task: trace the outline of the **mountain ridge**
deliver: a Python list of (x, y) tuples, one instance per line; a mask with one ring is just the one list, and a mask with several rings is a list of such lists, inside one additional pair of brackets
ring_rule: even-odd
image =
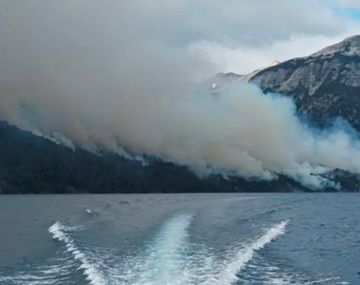
[(263, 70), (255, 74), (249, 81), (257, 85), (266, 93), (278, 93), (292, 98), (299, 112), (309, 117), (309, 119), (321, 125), (325, 124), (330, 120), (340, 117), (348, 122), (358, 131), (360, 131), (360, 114), (358, 111), (360, 107), (360, 87), (360, 36), (354, 36), (306, 57), (302, 57), (289, 60)]

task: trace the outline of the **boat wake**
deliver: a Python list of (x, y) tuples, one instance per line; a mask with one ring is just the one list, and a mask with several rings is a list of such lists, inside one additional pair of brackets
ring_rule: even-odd
[(137, 259), (138, 266), (137, 267), (140, 272), (139, 276), (135, 276), (132, 284), (137, 285), (144, 284), (187, 284), (186, 275), (184, 270), (187, 265), (190, 248), (188, 240), (188, 227), (191, 225), (192, 215), (179, 215), (164, 224), (154, 238), (147, 246), (144, 253), (140, 255)]
[(285, 229), (289, 221), (283, 221), (278, 224), (267, 230), (264, 235), (261, 236), (254, 241), (246, 245), (236, 249), (231, 253), (229, 253), (229, 259), (225, 262), (225, 266), (219, 275), (212, 279), (211, 282), (207, 282), (207, 284), (231, 284), (235, 283), (238, 279), (238, 275), (241, 271), (253, 258), (255, 253), (263, 248), (277, 238), (285, 233)]
[(0, 276), (0, 284), (11, 285), (15, 284), (23, 285), (27, 284), (38, 285), (48, 284), (105, 285), (218, 285), (245, 284), (285, 284), (289, 285), (318, 284), (347, 284), (337, 279), (329, 278), (313, 281), (307, 277), (268, 263), (261, 251), (276, 239), (285, 234), (288, 221), (282, 221), (270, 227), (263, 229), (263, 234), (255, 237), (251, 240), (245, 241), (224, 251), (209, 248), (204, 244), (195, 243), (191, 238), (193, 215), (181, 214), (166, 221), (144, 245), (142, 249), (129, 255), (116, 254), (116, 251), (84, 246), (74, 232), (82, 228), (66, 226), (60, 222), (54, 223), (48, 230), (54, 240), (60, 244), (56, 262), (48, 260), (45, 265), (36, 267), (30, 266), (27, 271), (19, 272), (12, 276)]
[(97, 268), (97, 265), (91, 262), (84, 252), (82, 252), (68, 233), (70, 231), (75, 229), (72, 227), (67, 227), (59, 222), (55, 222), (49, 229), (50, 234), (51, 233), (53, 238), (64, 243), (67, 250), (73, 257), (75, 260), (79, 261), (81, 265), (80, 265), (79, 269), (83, 270), (84, 274), (91, 285), (107, 285), (108, 283), (101, 273)]
[(227, 251), (225, 257), (218, 257), (211, 254), (202, 245), (192, 244), (189, 238), (189, 229), (193, 216), (182, 214), (174, 217), (162, 225), (155, 235), (147, 244), (142, 251), (128, 257), (106, 256), (100, 265), (98, 259), (96, 262), (90, 255), (82, 251), (71, 236), (69, 228), (58, 222), (48, 228), (53, 238), (64, 243), (66, 249), (75, 259), (81, 263), (80, 269), (82, 269), (87, 281), (93, 285), (103, 285), (107, 284), (114, 285), (124, 284), (143, 285), (184, 285), (189, 284), (220, 285), (234, 284), (238, 279), (238, 275), (252, 259), (257, 251), (259, 251), (274, 240), (285, 233), (285, 228), (289, 221), (283, 221), (264, 231), (264, 234), (253, 240)]

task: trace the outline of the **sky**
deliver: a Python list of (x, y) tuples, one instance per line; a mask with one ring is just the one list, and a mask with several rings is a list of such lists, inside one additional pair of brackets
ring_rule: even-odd
[[(217, 72), (228, 72), (247, 73), (259, 68), (267, 66), (276, 60), (281, 61), (295, 57), (308, 55), (326, 46), (337, 42), (350, 35), (358, 34), (360, 29), (360, 0), (228, 0), (224, 1), (214, 0), (156, 0), (149, 2), (141, 0), (129, 1), (120, 1), (108, 0), (102, 2), (78, 0), (74, 1), (65, 0), (60, 5), (53, 0), (31, 0), (26, 2), (18, 0), (5, 0), (0, 3), (0, 21), (2, 21), (2, 34), (6, 41), (18, 40), (22, 44), (31, 40), (25, 36), (35, 33), (29, 29), (36, 29), (36, 36), (30, 46), (35, 44), (36, 39), (40, 40), (42, 35), (49, 38), (49, 42), (57, 41), (47, 34), (61, 31), (61, 35), (75, 41), (75, 32), (83, 34), (77, 38), (85, 41), (76, 44), (86, 46), (85, 40), (88, 44), (99, 44), (104, 41), (103, 46), (111, 55), (120, 52), (122, 42), (136, 41), (135, 33), (147, 40), (147, 44), (160, 43), (166, 48), (188, 49), (201, 52), (215, 64)], [(70, 22), (62, 24), (63, 30), (60, 25), (62, 18)], [(11, 39), (5, 38), (11, 34)], [(18, 38), (22, 32), (22, 39)]]
[(290, 1), (274, 1), (255, 1), (249, 6), (263, 5), (267, 3), (265, 11), (243, 9), (242, 13), (246, 13), (249, 21), (239, 28), (239, 33), (252, 34), (253, 39), (245, 39), (235, 43), (228, 43), (206, 40), (194, 44), (195, 47), (206, 52), (214, 62), (221, 66), (224, 72), (233, 72), (243, 74), (268, 66), (275, 61), (282, 61), (296, 57), (306, 56), (329, 45), (336, 43), (349, 36), (360, 33), (360, 0), (354, 0)]

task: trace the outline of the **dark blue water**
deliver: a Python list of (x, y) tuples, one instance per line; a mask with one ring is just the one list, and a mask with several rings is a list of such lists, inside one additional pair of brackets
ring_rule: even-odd
[(360, 284), (360, 196), (356, 194), (181, 194), (177, 195), (83, 195), (61, 196), (0, 196), (0, 285), (25, 284), (77, 284), (144, 284), (152, 285), (201, 284), (315, 284)]

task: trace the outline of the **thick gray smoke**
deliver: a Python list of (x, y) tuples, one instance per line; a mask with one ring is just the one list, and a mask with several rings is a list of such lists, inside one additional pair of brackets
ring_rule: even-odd
[[(231, 7), (224, 10), (218, 1), (199, 1), (193, 5), (186, 1), (140, 1), (136, 0), (80, 1), (24, 1), (13, 0), (0, 2), (0, 35), (1, 41), (0, 64), (0, 118), (20, 126), (66, 142), (70, 141), (90, 151), (105, 149), (124, 155), (125, 149), (134, 153), (152, 155), (189, 167), (199, 174), (220, 173), (227, 175), (237, 175), (247, 178), (275, 179), (277, 174), (285, 174), (312, 188), (319, 188), (330, 182), (317, 175), (335, 167), (360, 174), (360, 144), (340, 128), (321, 132), (309, 129), (297, 119), (292, 102), (279, 96), (264, 95), (257, 87), (246, 84), (230, 84), (214, 94), (201, 84), (204, 80), (214, 75), (217, 70), (207, 58), (189, 48), (194, 41), (206, 39), (215, 40), (225, 40), (233, 35), (236, 40), (254, 43), (254, 38), (242, 35), (235, 28), (238, 23)], [(212, 13), (206, 15), (210, 20), (206, 22), (187, 16), (201, 15), (207, 5)], [(213, 10), (218, 9), (220, 16), (230, 20), (218, 22)], [(286, 32), (275, 27), (279, 37), (286, 36)], [(250, 7), (254, 2), (259, 7), (259, 1), (246, 1)], [(318, 24), (318, 29), (326, 29), (326, 25)], [(227, 29), (231, 32), (223, 34)]]

